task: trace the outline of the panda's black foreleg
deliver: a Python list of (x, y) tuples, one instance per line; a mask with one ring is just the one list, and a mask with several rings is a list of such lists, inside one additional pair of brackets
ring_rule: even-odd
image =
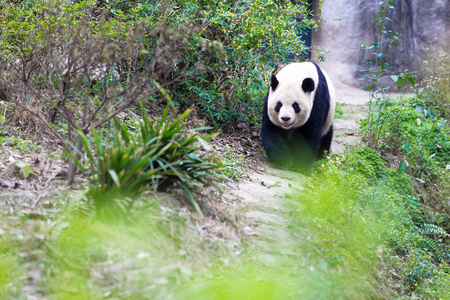
[(284, 139), (278, 130), (273, 128), (266, 128), (262, 132), (262, 138), (263, 146), (265, 150), (267, 157), (270, 163), (274, 164), (275, 166), (284, 168), (289, 167), (292, 163), (293, 156), (289, 148)]
[(322, 137), (319, 150), (317, 154), (317, 159), (320, 159), (325, 157), (326, 155), (331, 153), (331, 146), (333, 134), (333, 125), (331, 125), (327, 133)]
[(307, 134), (299, 132), (297, 132), (297, 135), (290, 145), (294, 158), (293, 163), (291, 169), (295, 171), (300, 171), (301, 173), (308, 174), (310, 173), (313, 163), (314, 163), (317, 152), (320, 145), (320, 132), (311, 133)]

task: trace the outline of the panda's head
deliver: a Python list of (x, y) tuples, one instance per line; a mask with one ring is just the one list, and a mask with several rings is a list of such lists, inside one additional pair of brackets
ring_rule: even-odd
[[(297, 78), (282, 76), (278, 75), (278, 79), (273, 73), (272, 75), (268, 97), (268, 114), (272, 123), (277, 126), (287, 130), (297, 128), (305, 124), (309, 117), (312, 109), (315, 92), (315, 81), (310, 77)], [(293, 75), (300, 75), (298, 74), (290, 74)]]

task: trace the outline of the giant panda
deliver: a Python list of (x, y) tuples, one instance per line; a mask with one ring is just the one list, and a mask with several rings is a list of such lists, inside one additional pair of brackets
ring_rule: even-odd
[(276, 166), (306, 173), (310, 172), (313, 162), (323, 157), (326, 153), (330, 153), (330, 148), (333, 135), (333, 118), (335, 107), (335, 93), (334, 88), (328, 76), (317, 64), (310, 62), (290, 63), (280, 70), (277, 75), (272, 74), (270, 85), (264, 103), (261, 133), (262, 142), (269, 161)]

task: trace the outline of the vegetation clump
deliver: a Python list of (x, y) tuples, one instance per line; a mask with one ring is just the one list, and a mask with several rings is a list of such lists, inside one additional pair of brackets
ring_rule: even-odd
[(167, 105), (160, 118), (153, 122), (148, 118), (142, 106), (143, 118), (139, 123), (136, 134), (132, 134), (124, 123), (114, 120), (114, 125), (117, 133), (112, 138), (111, 143), (100, 133), (93, 129), (92, 135), (93, 147), (89, 138), (81, 130), (79, 134), (88, 159), (88, 167), (84, 166), (82, 162), (74, 158), (77, 164), (89, 177), (90, 183), (88, 196), (94, 209), (98, 215), (113, 216), (118, 212), (128, 213), (137, 197), (147, 188), (155, 191), (165, 191), (169, 189), (178, 189), (182, 190), (199, 215), (203, 216), (202, 212), (196, 201), (194, 195), (200, 190), (210, 185), (219, 186), (214, 182), (221, 178), (220, 169), (223, 167), (219, 161), (198, 152), (201, 146), (210, 147), (207, 143), (209, 139), (218, 134), (202, 135), (196, 133), (203, 128), (195, 128), (187, 132), (183, 123), (191, 110), (187, 110), (179, 117), (175, 119), (173, 111), (169, 113), (171, 105)]
[[(449, 64), (447, 54), (429, 64), (433, 77), (425, 79), (413, 98), (390, 98), (388, 92), (392, 85), (401, 91), (416, 83), (417, 73), (404, 70), (393, 72), (384, 49), (396, 47), (402, 35), (388, 31), (386, 12), (394, 7), (394, 1), (382, 1), (374, 23), (380, 29), (379, 40), (361, 49), (368, 55), (364, 78), (371, 95), (368, 119), (361, 123), (366, 144), (358, 146), (348, 153), (332, 155), (316, 163), (315, 171), (298, 194), (286, 195), (290, 223), (282, 228), (292, 234), (296, 251), (275, 262), (280, 268), (271, 269), (257, 257), (264, 256), (268, 250), (232, 242), (247, 236), (238, 223), (240, 212), (229, 216), (224, 208), (206, 207), (200, 199), (226, 175), (236, 179), (243, 178), (246, 159), (237, 156), (232, 145), (225, 144), (224, 157), (220, 159), (209, 153), (214, 135), (206, 126), (186, 126), (190, 110), (197, 109), (201, 118), (216, 130), (232, 131), (238, 123), (246, 135), (259, 123), (268, 76), (276, 66), (308, 50), (298, 36), (317, 25), (304, 1), (243, 0), (239, 1), (130, 1), (0, 0), (0, 138), (2, 163), (16, 167), (22, 181), (39, 178), (45, 190), (55, 177), (66, 174), (70, 182), (76, 182), (77, 167), (83, 172), (86, 189), (52, 197), (23, 193), (2, 196), (0, 228), (0, 295), (4, 298), (26, 298), (28, 291), (42, 297), (99, 298), (103, 297), (144, 298), (187, 298), (191, 290), (200, 299), (221, 299), (245, 296), (261, 299), (298, 298), (328, 299), (405, 298), (446, 298), (450, 293), (449, 277), (450, 249), (450, 193)], [(157, 201), (161, 191), (181, 194), (201, 218), (191, 215), (188, 209)], [(41, 180), (37, 165), (47, 158), (50, 162), (60, 158), (70, 162), (46, 180)], [(236, 201), (227, 205), (247, 213), (246, 204)], [(20, 186), (1, 177), (0, 185), (15, 189)], [(27, 158), (30, 149), (39, 152), (37, 159)], [(221, 233), (228, 224), (229, 235)]]
[(421, 82), (416, 94), (417, 100), (422, 102), (427, 107), (431, 108), (436, 112), (440, 113), (446, 120), (450, 120), (450, 58), (448, 53), (443, 53), (429, 62), (425, 60), (425, 69), (430, 71), (430, 76), (426, 78)]

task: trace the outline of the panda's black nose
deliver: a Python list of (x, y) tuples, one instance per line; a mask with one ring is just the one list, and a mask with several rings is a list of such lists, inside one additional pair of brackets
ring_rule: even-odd
[(292, 118), (288, 117), (281, 117), (282, 120), (286, 122), (290, 120)]

